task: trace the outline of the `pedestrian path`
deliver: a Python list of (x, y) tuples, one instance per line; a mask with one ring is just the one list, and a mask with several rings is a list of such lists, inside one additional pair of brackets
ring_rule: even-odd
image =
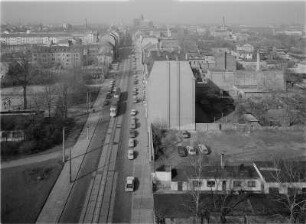
[(100, 109), (104, 99), (104, 95), (103, 97), (101, 90), (95, 102), (93, 107), (94, 111), (101, 111), (94, 113), (94, 112), (89, 114), (88, 119), (76, 143), (71, 151), (71, 158), (73, 158), (71, 161), (71, 177), (70, 174), (70, 163), (66, 162), (61, 173), (58, 178), (37, 220), (37, 223), (58, 223), (63, 210), (72, 188), (73, 184), (69, 179), (73, 180), (76, 178), (80, 168), (91, 139), (95, 131), (97, 124), (101, 118), (102, 112)]

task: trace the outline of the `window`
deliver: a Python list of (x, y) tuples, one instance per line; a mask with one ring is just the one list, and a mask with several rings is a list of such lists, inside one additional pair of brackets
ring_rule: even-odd
[(241, 187), (241, 181), (234, 181), (233, 184), (234, 187)]
[(215, 187), (215, 181), (207, 181), (207, 187)]
[(279, 194), (279, 188), (275, 187), (270, 187), (269, 189), (269, 193), (272, 194)]
[(198, 180), (194, 180), (192, 181), (193, 187), (201, 187), (202, 185), (202, 181)]
[(247, 183), (248, 187), (256, 187), (256, 182), (254, 181), (248, 181)]

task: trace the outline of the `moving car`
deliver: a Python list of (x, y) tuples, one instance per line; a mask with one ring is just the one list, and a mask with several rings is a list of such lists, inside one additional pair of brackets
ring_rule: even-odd
[(125, 191), (132, 191), (133, 193), (134, 189), (134, 185), (135, 179), (133, 176), (129, 176), (126, 178), (126, 182)]
[(187, 150), (189, 155), (196, 155), (196, 149), (192, 146), (186, 146)]
[(128, 158), (129, 160), (133, 160), (134, 158), (134, 150), (133, 149), (129, 149), (128, 152)]
[(178, 146), (177, 148), (179, 156), (184, 157), (186, 157), (188, 154), (186, 147), (182, 146)]
[(129, 140), (128, 146), (131, 148), (135, 146), (135, 139), (131, 138)]

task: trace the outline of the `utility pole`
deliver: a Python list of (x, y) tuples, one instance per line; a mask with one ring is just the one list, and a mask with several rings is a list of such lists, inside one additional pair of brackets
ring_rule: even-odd
[(87, 140), (89, 140), (89, 126), (87, 126)]
[(87, 91), (87, 113), (89, 113), (89, 91)]
[(71, 152), (72, 148), (71, 146), (69, 151), (70, 153), (70, 157), (69, 162), (70, 160), (69, 167), (69, 172), (70, 184), (72, 181), (72, 163), (71, 165), (72, 161), (72, 153)]
[(62, 160), (64, 164), (65, 162), (65, 127), (63, 127), (62, 133), (63, 137), (63, 141), (62, 148), (63, 152), (62, 150)]

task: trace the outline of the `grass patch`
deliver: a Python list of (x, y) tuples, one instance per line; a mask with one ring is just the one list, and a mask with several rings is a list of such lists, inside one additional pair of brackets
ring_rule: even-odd
[(21, 166), (12, 168), (2, 169), (1, 172), (2, 179), (1, 184), (1, 214), (2, 212), (1, 221), (3, 223), (34, 223), (36, 220), (40, 212), (62, 169), (62, 165), (57, 158), (43, 162), (24, 166)]

